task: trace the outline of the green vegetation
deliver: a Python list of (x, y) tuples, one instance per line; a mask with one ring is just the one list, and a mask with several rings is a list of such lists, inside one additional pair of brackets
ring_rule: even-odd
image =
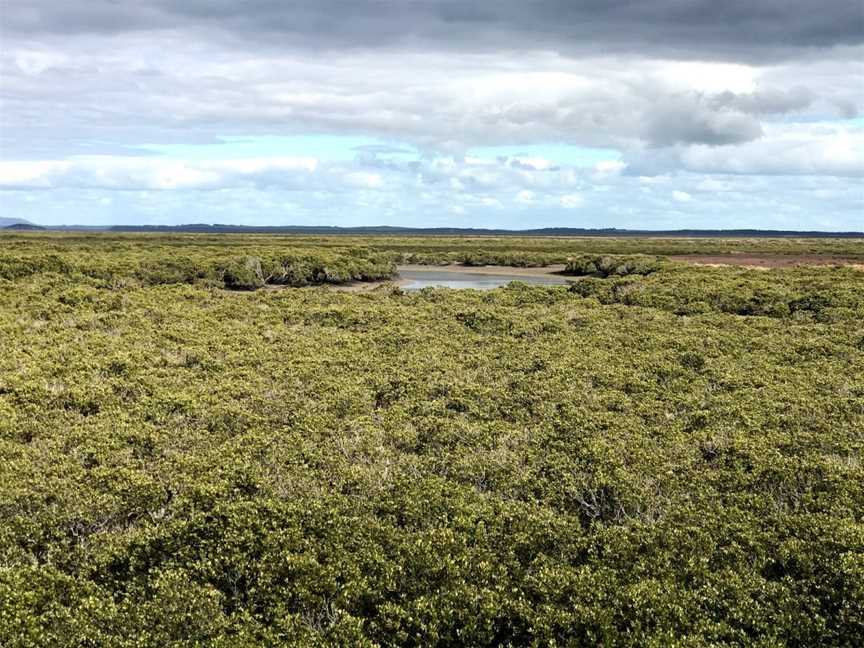
[[(734, 270), (726, 268), (688, 267), (680, 265), (666, 266), (662, 272), (650, 273), (648, 277), (619, 275), (639, 275), (639, 263), (629, 265), (625, 263), (608, 279), (588, 277), (573, 284), (570, 289), (580, 296), (596, 298), (601, 304), (620, 304), (665, 310), (680, 315), (693, 315), (715, 312), (740, 315), (756, 315), (793, 320), (797, 322), (811, 321), (824, 322), (864, 322), (864, 285), (861, 271), (846, 267), (820, 268), (798, 268), (784, 271)], [(614, 261), (607, 267), (615, 267)]]
[(580, 255), (568, 260), (564, 272), (569, 275), (580, 276), (595, 276), (603, 278), (611, 276), (646, 275), (661, 269), (661, 259), (644, 255)]
[(252, 290), (268, 285), (304, 286), (318, 284), (340, 284), (355, 281), (372, 281), (392, 278), (396, 272), (393, 254), (375, 252), (366, 248), (300, 248), (242, 243), (231, 247), (203, 244), (191, 237), (167, 246), (161, 239), (125, 237), (92, 237), (79, 244), (73, 239), (66, 241), (53, 237), (36, 243), (37, 239), (11, 239), (11, 243), (0, 250), (0, 279), (19, 279), (38, 273), (52, 273), (99, 280), (100, 285), (126, 285), (197, 284), (241, 290)]
[(210, 258), (230, 256), (283, 254), (286, 250), (322, 255), (329, 251), (340, 253), (361, 250), (371, 253), (383, 253), (396, 262), (435, 265), (463, 263), (467, 265), (508, 265), (518, 267), (537, 267), (552, 264), (565, 264), (576, 255), (637, 255), (669, 256), (692, 254), (758, 254), (784, 256), (809, 255), (864, 261), (864, 245), (860, 239), (770, 239), (764, 238), (742, 239), (694, 238), (665, 239), (648, 238), (468, 237), (453, 238), (376, 236), (363, 238), (350, 236), (316, 237), (311, 236), (167, 234), (106, 234), (4, 233), (0, 237), (1, 251), (32, 250), (35, 243), (42, 252), (67, 253), (71, 245), (79, 253), (106, 256), (134, 258), (144, 250), (157, 249), (169, 254), (194, 250)]
[[(372, 245), (375, 249), (393, 252), (400, 263), (431, 265), (463, 264), (468, 266), (497, 265), (520, 267), (540, 267), (555, 264), (571, 264), (576, 259), (595, 264), (611, 256), (625, 256), (632, 260), (648, 260), (648, 256), (666, 256), (696, 254), (729, 255), (744, 253), (767, 255), (780, 257), (810, 255), (841, 259), (864, 261), (864, 247), (859, 240), (843, 239), (745, 239), (741, 240), (719, 239), (543, 238), (477, 238), (445, 239), (431, 238), (399, 239), (378, 238), (355, 241), (364, 245)], [(580, 272), (575, 266), (571, 274), (594, 274), (595, 270)]]
[[(388, 277), (401, 254), (473, 254), (475, 242), (420, 239), (366, 240), (247, 237), (16, 235), (0, 238), (0, 646), (512, 645), (668, 645), (854, 646), (864, 632), (864, 272), (846, 266), (762, 271), (735, 268), (700, 268), (654, 260), (679, 243), (627, 240), (616, 250), (608, 240), (578, 241), (483, 242), (484, 249), (504, 255), (563, 255), (581, 277), (571, 287), (512, 285), (488, 292), (435, 289), (407, 293), (390, 285), (356, 294), (317, 286), (282, 290), (236, 291), (269, 283), (295, 285)], [(766, 241), (774, 252), (841, 253), (831, 242)], [(860, 259), (862, 241), (844, 241), (842, 254)]]
[[(692, 238), (670, 239), (606, 238), (518, 238), (511, 237), (443, 238), (428, 237), (392, 239), (375, 237), (368, 239), (353, 239), (355, 244), (372, 246), (378, 250), (398, 253), (402, 261), (407, 263), (432, 264), (464, 263), (468, 265), (506, 265), (529, 267), (566, 263), (573, 257), (579, 255), (642, 255), (665, 256), (696, 254), (729, 255), (742, 253), (784, 256), (816, 255), (864, 261), (864, 246), (860, 240), (852, 239), (738, 239)], [(335, 245), (344, 239), (336, 238), (328, 240), (319, 239), (316, 244)]]

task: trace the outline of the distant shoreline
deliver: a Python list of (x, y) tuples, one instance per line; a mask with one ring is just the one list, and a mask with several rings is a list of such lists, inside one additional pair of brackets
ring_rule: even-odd
[(19, 222), (0, 229), (0, 232), (25, 232), (32, 231), (65, 232), (75, 231), (90, 232), (128, 233), (272, 234), (370, 236), (489, 237), (551, 237), (596, 238), (839, 238), (864, 239), (864, 232), (848, 231), (841, 232), (745, 229), (710, 229), (646, 230), (605, 228), (597, 229), (552, 227), (522, 230), (442, 227), (436, 228), (421, 228), (378, 226), (345, 227), (331, 226), (250, 226), (219, 224), (149, 225), (82, 226), (27, 226)]

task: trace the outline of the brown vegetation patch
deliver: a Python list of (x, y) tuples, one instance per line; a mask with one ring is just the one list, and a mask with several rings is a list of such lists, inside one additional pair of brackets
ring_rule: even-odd
[(849, 265), (858, 269), (862, 267), (859, 260), (844, 257), (814, 254), (792, 255), (766, 254), (733, 254), (701, 255), (697, 254), (689, 255), (673, 255), (669, 257), (670, 260), (698, 265), (719, 266), (737, 266), (766, 269), (802, 266)]

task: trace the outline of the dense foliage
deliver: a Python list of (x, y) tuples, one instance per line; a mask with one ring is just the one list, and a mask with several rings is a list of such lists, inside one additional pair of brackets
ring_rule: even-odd
[(0, 250), (0, 279), (19, 279), (38, 273), (54, 273), (85, 277), (115, 286), (119, 284), (153, 285), (164, 284), (197, 284), (244, 290), (250, 290), (269, 285), (303, 286), (317, 284), (340, 284), (355, 281), (372, 281), (392, 278), (396, 271), (393, 254), (376, 252), (364, 247), (350, 248), (298, 248), (285, 246), (255, 245), (255, 241), (240, 241), (239, 245), (227, 247), (199, 243), (192, 237), (166, 245), (162, 239), (153, 238), (136, 241), (131, 236), (84, 239), (83, 244), (54, 238), (47, 238), (34, 245), (37, 239), (11, 238)]
[(519, 267), (537, 267), (553, 264), (564, 264), (579, 255), (642, 255), (665, 256), (696, 254), (761, 254), (781, 257), (811, 255), (864, 262), (864, 247), (860, 239), (788, 239), (650, 238), (476, 237), (443, 238), (430, 236), (414, 237), (374, 237), (334, 236), (330, 237), (258, 235), (149, 234), (100, 234), (2, 233), (0, 252), (32, 251), (35, 242), (41, 253), (68, 254), (71, 246), (76, 252), (96, 255), (105, 262), (107, 254), (115, 262), (132, 259), (155, 248), (168, 256), (195, 251), (210, 259), (247, 255), (264, 257), (283, 254), (287, 250), (326, 259), (328, 250), (337, 254), (378, 254), (396, 262), (435, 265), (459, 264), (472, 265), (503, 265)]
[(569, 275), (580, 276), (595, 276), (603, 278), (611, 276), (646, 275), (661, 269), (661, 259), (644, 255), (579, 255), (568, 260), (564, 272)]
[[(346, 293), (320, 287), (244, 292), (223, 289), (261, 278), (296, 285), (318, 275), (285, 271), (304, 263), (371, 276), (393, 259), (376, 239), (351, 249), (342, 240), (286, 245), (286, 239), (18, 236), (0, 240), (0, 646), (500, 645), (860, 645), (864, 619), (864, 271), (834, 267), (763, 271), (662, 264), (649, 274), (604, 273), (579, 279), (571, 288), (512, 285), (487, 292), (440, 289), (406, 292), (386, 285), (372, 292)], [(649, 241), (643, 253), (660, 255), (663, 244)]]
[(846, 267), (821, 268), (799, 268), (781, 271), (738, 270), (699, 267), (666, 266), (665, 270), (649, 277), (625, 276), (645, 274), (637, 271), (627, 272), (631, 265), (624, 264), (608, 280), (591, 276), (572, 284), (571, 290), (584, 297), (593, 297), (603, 304), (621, 304), (662, 309), (681, 315), (692, 315), (713, 312), (741, 315), (757, 315), (801, 321), (837, 322), (842, 321), (864, 321), (864, 285), (862, 281), (862, 271)]

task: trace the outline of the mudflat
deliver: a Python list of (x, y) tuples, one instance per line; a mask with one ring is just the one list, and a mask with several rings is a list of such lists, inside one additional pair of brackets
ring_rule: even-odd
[(839, 256), (812, 254), (791, 255), (775, 254), (711, 254), (673, 255), (668, 257), (670, 260), (698, 265), (719, 266), (734, 266), (769, 269), (774, 268), (787, 268), (799, 266), (819, 266), (842, 265), (860, 268), (864, 267), (860, 259)]

